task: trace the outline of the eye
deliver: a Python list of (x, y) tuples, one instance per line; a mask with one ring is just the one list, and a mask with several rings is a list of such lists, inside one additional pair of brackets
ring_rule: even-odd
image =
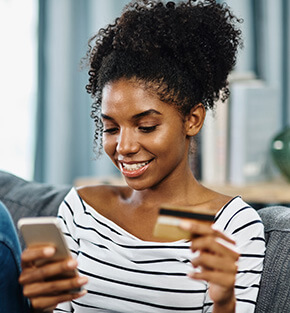
[(103, 133), (112, 134), (114, 134), (118, 132), (118, 128), (116, 127), (112, 128), (105, 129), (104, 128)]
[(145, 133), (149, 133), (155, 131), (158, 125), (153, 125), (155, 126), (139, 126), (139, 130)]

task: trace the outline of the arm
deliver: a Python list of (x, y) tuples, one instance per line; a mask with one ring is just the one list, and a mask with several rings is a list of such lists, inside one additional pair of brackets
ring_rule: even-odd
[[(77, 268), (77, 261), (72, 258), (36, 267), (34, 262), (44, 259), (49, 258), (55, 253), (55, 249), (50, 246), (45, 246), (47, 247), (27, 248), (22, 254), (22, 265), (23, 271), (19, 280), (23, 287), (24, 294), (29, 298), (35, 312), (43, 312), (48, 310), (52, 311), (58, 304), (76, 299), (84, 295), (86, 291), (74, 293), (71, 290), (82, 286), (87, 283), (88, 278), (79, 276), (65, 279), (59, 274), (64, 274), (66, 271), (71, 272), (71, 270)], [(77, 255), (78, 246), (74, 237), (76, 236), (73, 229), (68, 228), (65, 221), (68, 221), (73, 219), (72, 211), (64, 200), (59, 209), (58, 215), (61, 220), (61, 224), (63, 232), (65, 235), (68, 246), (73, 255)], [(66, 312), (71, 312), (71, 308), (69, 303), (61, 304), (61, 309)], [(70, 194), (68, 194), (65, 199), (69, 201)]]
[(199, 256), (192, 260), (192, 264), (195, 269), (199, 267), (200, 271), (194, 271), (188, 275), (193, 279), (206, 280), (209, 284), (209, 295), (213, 303), (213, 313), (231, 313), (235, 312), (236, 301), (234, 289), (237, 270), (237, 262), (239, 258), (239, 254), (235, 251), (234, 246), (235, 242), (219, 231), (207, 225), (196, 222), (185, 222), (180, 226), (185, 230), (190, 231), (194, 237), (192, 241), (191, 248), (192, 252), (199, 251)]

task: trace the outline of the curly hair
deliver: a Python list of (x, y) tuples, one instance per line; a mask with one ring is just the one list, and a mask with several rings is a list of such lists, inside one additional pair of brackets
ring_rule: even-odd
[(235, 65), (238, 46), (242, 46), (241, 32), (235, 25), (242, 20), (235, 17), (226, 4), (219, 4), (214, 0), (197, 1), (193, 0), (176, 4), (171, 1), (166, 3), (156, 0), (136, 0), (130, 2), (125, 8), (120, 18), (116, 19), (114, 23), (102, 29), (90, 39), (87, 57), (89, 64), (89, 82), (86, 86), (87, 92), (91, 94), (94, 99), (91, 116), (94, 120), (96, 127), (94, 138), (95, 147), (101, 147), (102, 123), (100, 117), (102, 94), (103, 87), (109, 82), (115, 81), (121, 78), (133, 79), (158, 95), (159, 99), (175, 106), (183, 116), (189, 113), (192, 107), (201, 102), (206, 109), (212, 109), (219, 98), (225, 100), (229, 95), (227, 76)]

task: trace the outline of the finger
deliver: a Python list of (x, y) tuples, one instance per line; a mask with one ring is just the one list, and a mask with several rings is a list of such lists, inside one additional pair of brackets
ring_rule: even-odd
[(188, 231), (195, 235), (214, 235), (214, 231), (210, 225), (196, 221), (192, 220), (193, 221), (182, 221), (179, 226), (181, 228), (186, 231)]
[(208, 253), (201, 253), (198, 257), (194, 258), (191, 262), (194, 267), (201, 267), (202, 269), (216, 271), (227, 273), (231, 273), (236, 274), (238, 269), (237, 262), (233, 262), (233, 260), (231, 259), (222, 257)]
[(222, 272), (207, 270), (206, 271), (205, 269), (200, 272), (193, 272), (188, 274), (189, 277), (195, 279), (200, 280), (204, 280), (210, 283), (216, 284), (223, 287), (229, 288), (234, 287), (236, 279), (236, 275), (232, 273), (228, 273), (226, 274)]
[(235, 241), (227, 236), (222, 232), (216, 229), (215, 229), (214, 225), (210, 225), (196, 221), (182, 221), (179, 226), (181, 228), (186, 231), (190, 231), (193, 235), (204, 236), (210, 236), (219, 237), (233, 244), (235, 243)]
[(69, 279), (66, 279), (55, 281), (46, 282), (30, 284), (29, 285), (25, 285), (23, 289), (23, 292), (26, 297), (31, 298), (43, 296), (52, 296), (60, 294), (63, 294), (73, 290), (76, 290), (80, 288), (88, 282), (88, 278), (83, 276), (81, 277), (77, 277)]
[(233, 259), (236, 261), (238, 260), (240, 255), (237, 251), (236, 247), (232, 244), (226, 241), (219, 237), (205, 236), (204, 236), (193, 239), (191, 243), (191, 250), (194, 252), (198, 250), (203, 251), (207, 251), (216, 254), (228, 257)]
[(88, 292), (85, 290), (80, 291), (82, 292), (70, 294), (65, 294), (49, 297), (43, 297), (35, 298), (31, 299), (31, 303), (33, 308), (36, 310), (44, 310), (50, 308), (54, 308), (60, 303), (73, 300), (82, 297)]
[(77, 268), (77, 261), (74, 259), (70, 258), (70, 259), (64, 261), (47, 264), (40, 267), (28, 268), (23, 270), (20, 276), (19, 280), (20, 284), (25, 284), (37, 282), (46, 280), (47, 279), (58, 275), (67, 273)]
[(234, 252), (233, 256), (237, 258), (239, 258), (240, 254), (238, 250), (238, 247), (237, 249), (235, 242), (234, 244), (223, 239), (223, 238), (218, 237), (216, 238), (215, 239), (215, 240), (218, 244), (219, 246), (227, 248), (226, 249), (227, 252), (229, 250)]
[(24, 250), (21, 256), (22, 263), (25, 265), (25, 263), (28, 263), (36, 261), (40, 259), (46, 259), (50, 258), (54, 255), (56, 251), (55, 247), (51, 246), (47, 246), (43, 247), (30, 247)]

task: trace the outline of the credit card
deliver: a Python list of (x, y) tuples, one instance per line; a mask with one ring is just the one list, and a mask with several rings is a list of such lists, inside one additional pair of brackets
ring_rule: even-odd
[(183, 239), (192, 239), (192, 235), (191, 233), (180, 228), (179, 226), (182, 221), (189, 221), (193, 220), (210, 225), (214, 222), (215, 216), (211, 211), (205, 209), (197, 208), (189, 206), (180, 206), (162, 205), (159, 211), (159, 215), (155, 226), (153, 235), (157, 239), (164, 240), (175, 241)]

